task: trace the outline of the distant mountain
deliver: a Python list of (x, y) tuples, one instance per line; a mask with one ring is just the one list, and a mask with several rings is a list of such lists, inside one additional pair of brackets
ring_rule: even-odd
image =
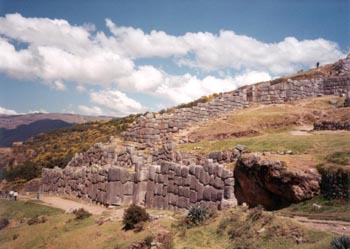
[(24, 141), (29, 138), (44, 132), (46, 132), (61, 128), (65, 128), (73, 126), (75, 124), (64, 122), (66, 121), (59, 120), (43, 119), (45, 120), (40, 120), (27, 124), (17, 126), (15, 129), (10, 129), (0, 128), (0, 147), (11, 147), (13, 142)]
[(65, 128), (70, 127), (76, 124), (80, 124), (88, 122), (111, 119), (111, 117), (101, 116), (98, 117), (94, 116), (86, 116), (73, 114), (55, 113), (32, 113), (34, 114), (14, 115), (0, 115), (0, 147), (11, 147), (13, 142), (20, 142), (24, 141), (29, 138), (33, 137), (41, 133), (50, 131), (61, 128)]
[(60, 120), (68, 123), (75, 124), (79, 124), (88, 122), (92, 121), (103, 120), (107, 120), (113, 118), (106, 116), (87, 116), (74, 114), (58, 113), (31, 113), (33, 114), (13, 115), (0, 115), (0, 128), (10, 129), (14, 129), (21, 125), (27, 125), (36, 121), (43, 120)]

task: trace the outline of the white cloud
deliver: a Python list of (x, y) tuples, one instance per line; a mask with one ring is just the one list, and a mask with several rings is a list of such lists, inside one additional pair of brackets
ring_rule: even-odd
[(103, 111), (101, 110), (102, 109), (96, 106), (90, 107), (82, 105), (79, 105), (78, 107), (79, 111), (83, 112), (82, 113), (86, 115), (99, 116), (104, 115)]
[(131, 74), (126, 77), (121, 78), (118, 82), (120, 87), (123, 89), (126, 89), (139, 92), (143, 92), (152, 91), (162, 84), (164, 79), (163, 78), (163, 72), (159, 70), (152, 66), (141, 66)]
[[(4, 17), (0, 17), (0, 71), (17, 78), (40, 79), (45, 82), (52, 82), (57, 80), (74, 82), (84, 84), (110, 84), (116, 81), (119, 77), (123, 77), (131, 74), (134, 69), (134, 64), (131, 59), (123, 56), (113, 48), (104, 46), (91, 33), (91, 29), (84, 26), (72, 26), (67, 21), (54, 19), (42, 18), (27, 18), (23, 17), (19, 14), (9, 14)], [(16, 49), (11, 42), (14, 40), (28, 44), (28, 48)]]
[(188, 33), (183, 37), (190, 45), (194, 58), (180, 58), (178, 61), (179, 65), (184, 65), (199, 68), (210, 71), (228, 68), (267, 71), (273, 74), (280, 74), (291, 73), (299, 69), (304, 66), (314, 66), (317, 61), (324, 63), (333, 62), (344, 56), (336, 43), (324, 39), (308, 40), (299, 41), (293, 37), (288, 37), (277, 43), (265, 43), (244, 35), (239, 35), (231, 31), (222, 30), (217, 36), (211, 33)]
[(136, 101), (130, 98), (125, 94), (119, 91), (114, 89), (108, 90), (103, 90), (96, 92), (90, 92), (90, 98), (93, 103), (98, 105), (109, 110), (112, 115), (119, 116), (144, 112), (146, 108)]
[(20, 114), (15, 111), (16, 110), (7, 109), (5, 108), (0, 106), (0, 114), (11, 115), (17, 115)]
[(41, 109), (35, 110), (28, 110), (30, 111), (26, 114), (30, 114), (43, 113), (50, 113), (48, 111), (42, 108)]
[(153, 30), (149, 34), (145, 34), (141, 29), (137, 29), (130, 27), (117, 27), (110, 19), (106, 19), (106, 25), (114, 35), (121, 49), (128, 55), (135, 58), (140, 57), (168, 57), (174, 55), (183, 55), (187, 53), (189, 48), (185, 41), (180, 37), (169, 35), (166, 32)]
[(317, 61), (323, 64), (333, 62), (344, 56), (335, 42), (329, 41), (321, 38), (313, 40), (304, 40), (300, 41), (293, 37), (286, 37), (284, 40), (277, 43), (265, 43), (248, 36), (236, 34), (234, 31), (222, 30), (217, 34), (207, 32), (187, 33), (182, 36), (173, 36), (161, 31), (152, 30), (149, 34), (145, 34), (141, 29), (137, 29), (130, 27), (117, 27), (111, 20), (107, 19), (106, 24), (117, 40), (116, 44), (125, 54), (134, 58), (145, 57), (162, 57), (177, 56), (177, 61), (179, 65), (194, 67), (210, 71), (218, 70), (228, 68), (267, 71), (274, 74), (292, 73), (304, 66), (314, 66)]
[(202, 79), (198, 78), (198, 77), (187, 74), (180, 76), (165, 75), (163, 81), (164, 83), (159, 86), (155, 91), (154, 94), (170, 100), (175, 104), (183, 103), (191, 101), (200, 97), (214, 93), (229, 91), (237, 88), (243, 85), (250, 84), (262, 81), (266, 81), (271, 79), (271, 76), (267, 73), (263, 72), (251, 71), (237, 76), (233, 78), (228, 76), (224, 78), (217, 78), (212, 76), (208, 76)]
[[(191, 32), (177, 36), (154, 30), (146, 34), (142, 29), (115, 25), (111, 20), (106, 19), (106, 25), (112, 34), (108, 35), (101, 31), (96, 31), (92, 24), (85, 24), (81, 26), (75, 26), (63, 19), (35, 18), (27, 18), (17, 14), (8, 14), (0, 18), (0, 71), (15, 78), (39, 80), (59, 90), (66, 90), (65, 82), (77, 83), (77, 91), (83, 92), (86, 84), (100, 85), (104, 90), (89, 93), (94, 107), (83, 106), (78, 110), (94, 113), (105, 113), (105, 109), (114, 115), (122, 115), (144, 111), (145, 109), (141, 104), (125, 95), (123, 91), (143, 93), (152, 96), (162, 97), (176, 103), (190, 101), (203, 95), (231, 90), (241, 85), (269, 79), (273, 76), (294, 72), (304, 67), (314, 66), (317, 61), (322, 64), (335, 61), (344, 55), (336, 43), (321, 38), (313, 40), (298, 40), (293, 37), (287, 37), (281, 41), (273, 43), (262, 42), (252, 37), (237, 34), (229, 30), (222, 30), (217, 34), (206, 32)], [(136, 59), (160, 57), (167, 59), (167, 63), (186, 67), (190, 70), (199, 70), (205, 75), (200, 78), (190, 73), (182, 75), (173, 75), (152, 65), (138, 65)], [(236, 76), (219, 72), (220, 78), (209, 74), (213, 71), (235, 71)]]
[(81, 85), (77, 85), (76, 88), (77, 91), (80, 92), (85, 92), (86, 90), (86, 88), (85, 87)]
[(62, 81), (58, 80), (57, 80), (53, 82), (52, 87), (57, 90), (62, 91), (68, 90), (67, 89), (65, 85)]

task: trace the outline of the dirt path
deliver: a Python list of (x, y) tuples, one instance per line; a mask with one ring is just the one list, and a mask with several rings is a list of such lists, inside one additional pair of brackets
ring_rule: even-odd
[[(45, 205), (61, 209), (67, 212), (71, 212), (75, 209), (83, 208), (93, 214), (98, 215), (105, 214), (118, 220), (121, 220), (123, 216), (124, 210), (124, 208), (106, 208), (106, 207), (88, 203), (80, 200), (78, 201), (70, 200), (63, 198), (59, 196), (42, 196), (41, 195), (40, 200), (44, 206)], [(21, 199), (27, 199), (22, 197)], [(33, 198), (28, 198), (31, 199)]]
[(294, 216), (293, 219), (294, 219), (308, 227), (314, 228), (319, 230), (341, 234), (350, 234), (350, 222), (341, 221), (333, 220), (328, 220), (310, 219), (306, 217), (300, 216)]
[(67, 211), (74, 210), (74, 209), (83, 208), (93, 214), (101, 215), (103, 212), (109, 210), (106, 208), (101, 206), (84, 203), (82, 203), (71, 200), (64, 199), (60, 197), (52, 196), (43, 196), (39, 199), (47, 205)]
[(313, 126), (309, 125), (302, 125), (304, 126), (297, 127), (296, 130), (290, 131), (289, 133), (290, 135), (299, 136), (308, 136), (312, 134), (309, 132), (313, 130)]

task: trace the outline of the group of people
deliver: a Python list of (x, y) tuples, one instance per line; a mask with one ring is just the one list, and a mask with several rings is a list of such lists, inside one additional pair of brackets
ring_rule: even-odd
[(3, 198), (16, 201), (18, 197), (18, 192), (16, 191), (10, 190), (12, 191), (6, 191), (3, 193), (0, 189), (0, 198)]

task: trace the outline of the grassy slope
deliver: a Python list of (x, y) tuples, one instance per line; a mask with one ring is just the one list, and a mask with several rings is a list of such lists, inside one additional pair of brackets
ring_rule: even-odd
[[(131, 231), (123, 232), (121, 222), (107, 222), (100, 226), (94, 222), (100, 216), (93, 216), (82, 221), (78, 221), (74, 220), (74, 215), (70, 214), (65, 214), (59, 210), (43, 206), (37, 203), (20, 201), (16, 202), (0, 201), (0, 217), (8, 217), (11, 221), (11, 225), (0, 232), (0, 240), (1, 248), (93, 248), (113, 248), (117, 244), (124, 247), (134, 242), (143, 240), (150, 232), (144, 231), (139, 233), (135, 233)], [(45, 215), (49, 220), (45, 223), (28, 226), (26, 223), (20, 224), (19, 219), (33, 217), (36, 215)], [(17, 239), (13, 240), (15, 234), (19, 235)]]
[[(317, 196), (312, 199), (296, 204), (294, 204), (277, 212), (283, 215), (290, 216), (305, 216), (312, 219), (326, 219), (337, 220), (350, 221), (350, 203), (343, 200), (327, 200), (321, 196)], [(313, 203), (321, 206), (320, 210), (314, 207), (313, 207)]]
[[(339, 108), (328, 103), (332, 99), (337, 100), (339, 105), (343, 102), (342, 98), (331, 96), (302, 100), (284, 104), (262, 106), (262, 105), (250, 107), (210, 121), (202, 124), (190, 134), (190, 137), (196, 138), (198, 142), (189, 144), (183, 144), (178, 146), (179, 149), (196, 153), (205, 154), (209, 152), (229, 149), (239, 144), (247, 145), (250, 151), (283, 151), (292, 150), (294, 154), (309, 154), (320, 163), (324, 160), (325, 156), (338, 151), (343, 151), (350, 147), (350, 131), (323, 131), (313, 132), (307, 136), (295, 135), (290, 131), (301, 129), (300, 126), (307, 126), (311, 127), (315, 121), (330, 120), (337, 120), (339, 121), (350, 120), (350, 108)], [(218, 134), (235, 132), (253, 130), (258, 131), (259, 135), (251, 135), (243, 137), (236, 137), (225, 139), (212, 139)]]
[[(297, 248), (319, 248), (317, 249), (329, 248), (329, 244), (333, 236), (331, 233), (317, 231), (306, 228), (300, 224), (288, 218), (277, 217), (273, 213), (263, 212), (262, 216), (254, 221), (248, 214), (253, 211), (243, 212), (236, 209), (232, 210), (228, 210), (220, 214), (219, 217), (205, 225), (188, 229), (183, 236), (180, 232), (175, 240), (176, 248), (249, 248), (253, 249), (258, 248), (274, 249)], [(303, 238), (303, 243), (298, 245), (295, 241), (294, 234), (297, 234)], [(233, 234), (235, 234), (234, 239), (229, 239)]]
[[(121, 221), (106, 222), (100, 226), (94, 222), (99, 216), (94, 215), (83, 221), (74, 221), (74, 216), (52, 208), (43, 206), (38, 203), (18, 201), (19, 202), (0, 201), (0, 217), (8, 217), (11, 221), (11, 225), (0, 232), (0, 248), (113, 248), (118, 244), (122, 249), (136, 241), (141, 241), (148, 235), (166, 229), (174, 234), (175, 248), (236, 248), (249, 244), (251, 248), (316, 248), (320, 249), (328, 247), (333, 234), (319, 231), (313, 231), (287, 218), (276, 217), (271, 213), (264, 212), (262, 216), (255, 220), (249, 215), (251, 211), (245, 212), (235, 209), (219, 213), (218, 217), (200, 226), (184, 230), (178, 226), (180, 219), (186, 214), (178, 212), (154, 210), (147, 211), (154, 214), (162, 214), (167, 216), (159, 221), (146, 224), (147, 229), (139, 233), (131, 231), (123, 232)], [(38, 214), (45, 215), (49, 219), (46, 223), (29, 226), (25, 223), (20, 224), (19, 219), (33, 217)], [(297, 245), (292, 235), (295, 233), (302, 235), (303, 241), (302, 245)], [(233, 232), (241, 235), (231, 241), (230, 236)], [(13, 240), (14, 234), (18, 234), (18, 238)], [(261, 228), (265, 228), (263, 232), (258, 232)]]

